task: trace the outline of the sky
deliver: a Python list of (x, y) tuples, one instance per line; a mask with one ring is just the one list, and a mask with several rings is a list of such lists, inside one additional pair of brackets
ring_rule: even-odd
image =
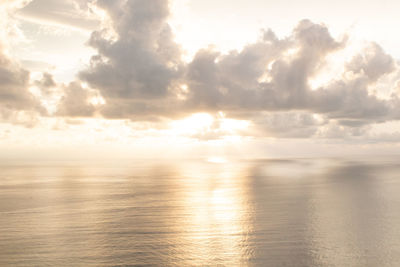
[(265, 157), (361, 154), (397, 154), (400, 141), (400, 84), (399, 51), (400, 37), (395, 31), (400, 25), (397, 12), (400, 2), (391, 0), (287, 1), (238, 0), (234, 1), (185, 0), (4, 0), (0, 4), (0, 157), (83, 156), (125, 157), (216, 156)]

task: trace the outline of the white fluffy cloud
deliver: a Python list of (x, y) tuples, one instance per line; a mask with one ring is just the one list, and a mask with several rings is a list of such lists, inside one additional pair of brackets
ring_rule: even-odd
[(328, 55), (346, 48), (347, 37), (337, 40), (331, 36), (327, 27), (304, 19), (297, 25), (290, 36), (280, 39), (270, 30), (266, 30), (257, 42), (248, 45), (241, 50), (223, 54), (212, 48), (206, 48), (197, 52), (191, 62), (182, 63), (179, 45), (175, 43), (168, 21), (169, 8), (166, 0), (149, 1), (139, 0), (130, 1), (98, 1), (98, 5), (107, 11), (112, 21), (112, 29), (102, 29), (93, 33), (89, 43), (99, 53), (92, 58), (91, 66), (79, 74), (80, 78), (89, 83), (92, 88), (98, 89), (108, 102), (102, 111), (105, 116), (139, 119), (143, 117), (168, 117), (195, 112), (217, 112), (222, 110), (231, 116), (251, 119), (261, 112), (294, 112), (298, 111), (321, 114), (344, 125), (357, 126), (394, 119), (393, 115), (397, 109), (395, 96), (392, 100), (381, 99), (370, 92), (376, 81), (383, 76), (396, 70), (396, 63), (379, 45), (372, 43), (348, 62), (344, 62), (344, 72), (338, 74), (330, 81), (315, 90), (311, 88), (309, 81), (319, 75)]
[[(184, 117), (197, 112), (217, 113), (222, 110), (230, 118), (248, 120), (260, 131), (270, 136), (283, 137), (340, 136), (342, 131), (351, 132), (353, 136), (366, 131), (368, 125), (400, 119), (399, 95), (395, 93), (385, 99), (374, 93), (379, 89), (377, 85), (383, 78), (400, 72), (397, 62), (376, 43), (371, 43), (349, 59), (343, 59), (341, 71), (333, 74), (331, 79), (314, 88), (310, 82), (319, 77), (329, 62), (328, 57), (348, 48), (348, 37), (335, 38), (331, 35), (327, 26), (306, 20), (300, 21), (289, 35), (279, 39), (272, 30), (264, 30), (257, 41), (247, 45), (242, 49), (223, 53), (212, 47), (200, 49), (189, 62), (183, 60), (183, 51), (179, 44), (175, 42), (173, 30), (169, 24), (170, 9), (168, 0), (99, 0), (94, 1), (75, 1), (80, 9), (87, 7), (88, 2), (104, 11), (108, 16), (108, 23), (103, 23), (92, 34), (87, 44), (97, 51), (87, 66), (77, 74), (76, 80), (67, 85), (57, 85), (64, 92), (54, 116), (89, 117), (101, 115), (105, 117), (149, 121), (156, 121), (163, 118)], [(23, 109), (37, 105), (27, 89), (30, 75), (10, 59), (0, 53), (0, 103), (7, 103), (9, 109)], [(54, 86), (54, 81), (49, 74), (37, 86), (45, 90), (46, 86)], [(94, 104), (92, 100), (96, 90), (105, 103)], [(394, 92), (399, 88), (393, 80), (384, 85)], [(30, 4), (31, 11), (43, 1), (36, 0)], [(87, 82), (89, 89), (81, 84)], [(64, 6), (56, 5), (53, 10)]]

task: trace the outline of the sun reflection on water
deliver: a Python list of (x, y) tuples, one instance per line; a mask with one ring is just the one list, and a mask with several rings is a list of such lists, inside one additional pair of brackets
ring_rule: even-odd
[[(185, 255), (197, 255), (197, 262), (190, 261), (190, 264), (214, 264), (220, 262), (225, 264), (228, 263), (232, 266), (237, 266), (242, 264), (246, 260), (246, 256), (242, 248), (247, 247), (246, 243), (249, 226), (249, 211), (245, 182), (241, 175), (241, 171), (233, 165), (221, 160), (213, 161), (208, 162), (223, 163), (225, 164), (189, 166), (182, 172), (185, 179), (182, 180), (186, 191), (183, 201), (184, 209), (187, 215), (186, 220), (182, 225), (185, 229), (182, 239), (184, 243), (188, 244), (187, 250)], [(198, 174), (193, 177), (193, 173)]]

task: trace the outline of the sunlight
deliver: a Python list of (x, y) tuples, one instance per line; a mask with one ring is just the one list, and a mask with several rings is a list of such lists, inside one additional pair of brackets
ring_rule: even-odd
[(232, 132), (233, 132), (246, 129), (247, 128), (251, 125), (250, 124), (248, 121), (243, 120), (229, 119), (223, 118), (222, 120), (221, 118), (221, 123), (220, 128), (225, 131)]
[(225, 158), (223, 157), (219, 157), (213, 156), (215, 157), (209, 157), (207, 160), (207, 162), (212, 163), (219, 164), (223, 164), (228, 162), (229, 161)]
[[(213, 257), (226, 257), (231, 258), (230, 255), (241, 254), (241, 247), (246, 237), (245, 233), (249, 228), (247, 223), (249, 219), (246, 215), (251, 207), (248, 203), (244, 175), (241, 175), (243, 170), (243, 165), (229, 164), (223, 166), (203, 164), (196, 162), (186, 162), (180, 166), (180, 176), (185, 178), (180, 181), (179, 186), (185, 187), (185, 193), (181, 201), (184, 212), (188, 215), (185, 221), (184, 226), (185, 232), (195, 232), (196, 234), (192, 236), (185, 234), (181, 234), (181, 242), (188, 244), (185, 248), (187, 251), (199, 253), (202, 258)], [(231, 266), (240, 266), (240, 260), (233, 259)], [(214, 247), (215, 243), (219, 247), (224, 247), (224, 252), (220, 254), (220, 250)]]
[(106, 101), (101, 95), (97, 95), (89, 99), (89, 103), (95, 106), (102, 105), (106, 104)]
[(184, 119), (171, 122), (169, 125), (169, 133), (175, 136), (179, 136), (193, 138), (207, 141), (220, 142), (228, 139), (232, 141), (231, 137), (235, 137), (235, 140), (239, 141), (245, 130), (249, 128), (250, 125), (249, 121), (232, 119), (226, 118), (224, 112), (220, 112), (217, 114), (213, 115), (206, 113), (196, 113)]
[(212, 125), (214, 121), (214, 117), (207, 113), (196, 113), (185, 119), (172, 122), (171, 124), (171, 128), (172, 128), (174, 132), (183, 134), (188, 133), (188, 134), (192, 133), (197, 133), (200, 131), (209, 129)]

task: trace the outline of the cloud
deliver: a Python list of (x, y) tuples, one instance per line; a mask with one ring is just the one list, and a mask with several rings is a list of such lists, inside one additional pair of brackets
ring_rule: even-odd
[(28, 128), (32, 128), (38, 125), (40, 121), (40, 118), (37, 113), (29, 111), (21, 110), (9, 109), (0, 105), (0, 122), (5, 123), (7, 123), (15, 125), (20, 125)]
[(99, 23), (99, 19), (93, 12), (90, 7), (92, 1), (88, 0), (66, 0), (62, 1), (56, 0), (30, 0), (29, 3), (18, 11), (18, 17), (22, 19), (41, 24), (61, 25), (87, 31), (92, 31), (96, 29)]
[(27, 90), (29, 82), (29, 72), (21, 68), (20, 66), (13, 62), (3, 54), (0, 54), (0, 103), (5, 106), (11, 109), (22, 109), (26, 108), (30, 106), (34, 103), (32, 95)]
[(42, 73), (42, 76), (40, 80), (35, 80), (33, 83), (34, 85), (40, 89), (42, 94), (46, 95), (50, 95), (53, 93), (54, 89), (54, 88), (58, 86), (53, 77), (50, 73)]
[[(379, 78), (394, 71), (395, 67), (394, 60), (388, 55), (376, 44), (372, 44), (359, 54), (354, 57), (347, 65), (344, 73), (339, 75), (316, 90), (310, 87), (309, 80), (319, 75), (319, 70), (325, 64), (327, 56), (345, 47), (346, 39), (339, 41), (333, 39), (325, 26), (306, 21), (301, 21), (290, 36), (282, 40), (278, 40), (271, 32), (255, 44), (248, 45), (240, 52), (235, 51), (223, 56), (213, 50), (203, 50), (198, 52), (193, 60), (188, 66), (185, 80), (189, 86), (188, 101), (189, 107), (197, 106), (205, 111), (214, 109), (226, 111), (233, 115), (243, 113), (269, 111), (298, 111), (323, 114), (332, 119), (337, 119), (341, 123), (355, 126), (393, 119), (392, 112), (398, 109), (392, 102), (396, 99), (388, 100), (379, 99), (376, 95), (370, 93), (370, 89)], [(350, 71), (353, 77), (346, 78)]]
[(5, 1), (0, 4), (0, 25), (2, 29), (0, 37), (0, 107), (2, 115), (0, 117), (7, 121), (16, 116), (12, 115), (19, 111), (37, 111), (42, 112), (44, 111), (35, 97), (29, 92), (30, 80), (30, 73), (21, 67), (18, 62), (13, 59), (8, 53), (9, 47), (8, 40), (13, 38), (17, 30), (12, 26), (13, 22), (11, 17), (12, 13), (16, 8), (20, 8), (27, 1)]
[[(332, 75), (331, 79), (314, 88), (310, 85), (313, 79), (318, 79), (329, 62), (329, 57), (346, 49), (348, 45), (348, 37), (333, 38), (326, 25), (314, 23), (308, 20), (300, 21), (289, 35), (279, 39), (272, 30), (263, 30), (258, 40), (239, 50), (222, 53), (214, 47), (200, 49), (188, 63), (182, 60), (183, 50), (174, 40), (174, 33), (168, 22), (170, 12), (168, 0), (113, 0), (99, 0), (94, 4), (106, 12), (109, 21), (92, 33), (88, 43), (96, 51), (87, 68), (80, 71), (76, 80), (67, 86), (59, 85), (65, 92), (59, 104), (56, 116), (87, 117), (101, 115), (107, 118), (118, 118), (140, 121), (156, 121), (165, 118), (180, 118), (198, 112), (225, 112), (228, 117), (251, 121), (263, 132), (272, 136), (293, 137), (313, 137), (330, 124), (354, 132), (366, 130), (366, 125), (399, 119), (399, 94), (393, 94), (388, 98), (379, 97), (375, 92), (377, 84), (383, 77), (400, 71), (396, 61), (377, 44), (372, 43), (348, 60), (343, 59), (341, 71)], [(96, 89), (104, 100), (103, 105), (94, 105), (91, 100)], [(87, 83), (90, 89), (81, 87), (83, 82)], [(22, 73), (18, 77), (23, 81)], [(386, 84), (394, 88), (395, 84)]]
[(99, 89), (103, 96), (110, 99), (142, 99), (167, 97), (168, 89), (172, 81), (179, 74), (180, 55), (179, 46), (174, 43), (172, 31), (166, 20), (169, 14), (168, 1), (160, 0), (148, 1), (144, 0), (124, 1), (98, 1), (98, 5), (107, 11), (112, 21), (112, 29), (117, 36), (117, 41), (112, 38), (109, 30), (105, 29), (93, 32), (88, 44), (99, 51), (97, 55), (91, 58), (91, 68), (80, 73), (80, 77), (91, 84), (93, 88)]
[(312, 137), (316, 135), (320, 127), (325, 125), (329, 122), (325, 117), (305, 112), (267, 112), (252, 118), (253, 123), (256, 127), (256, 132), (261, 136), (267, 135), (271, 137), (282, 138), (308, 138)]
[(315, 137), (319, 138), (328, 139), (353, 139), (360, 138), (364, 137), (364, 138), (368, 137), (370, 129), (371, 131), (371, 126), (367, 125), (358, 125), (360, 126), (355, 128), (353, 124), (347, 125), (344, 123), (339, 123), (336, 121), (331, 121), (331, 122), (319, 128), (317, 132), (315, 133)]
[(77, 117), (90, 117), (95, 116), (96, 106), (91, 100), (97, 97), (96, 93), (87, 89), (83, 88), (80, 84), (76, 82), (72, 82), (63, 88), (64, 95), (59, 102), (56, 115), (58, 116)]
[(25, 67), (32, 71), (38, 72), (44, 69), (54, 69), (55, 67), (55, 66), (48, 63), (42, 61), (30, 60), (21, 60), (21, 64)]
[(374, 82), (378, 80), (381, 76), (385, 74), (393, 71), (395, 67), (395, 63), (392, 57), (384, 52), (382, 48), (378, 44), (374, 43), (370, 43), (361, 53), (353, 57), (352, 61), (347, 64), (347, 70), (357, 74), (364, 74), (369, 80), (369, 82)]

